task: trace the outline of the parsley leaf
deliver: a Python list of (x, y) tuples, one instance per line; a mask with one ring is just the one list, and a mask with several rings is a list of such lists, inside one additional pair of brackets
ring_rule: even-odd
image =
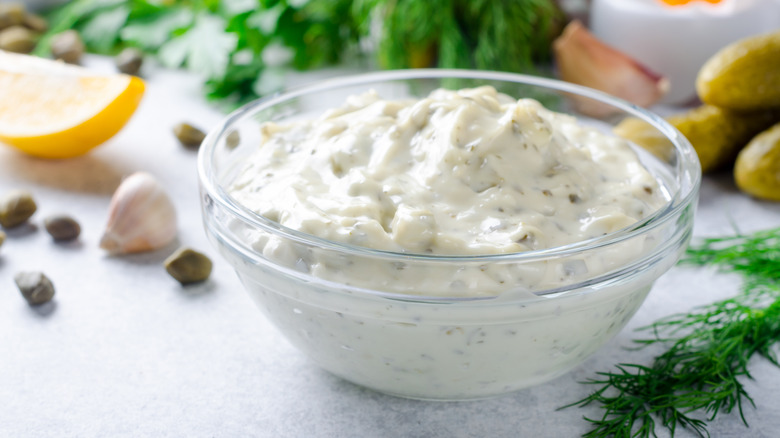
[(118, 41), (120, 31), (126, 22), (130, 13), (130, 9), (125, 5), (120, 5), (114, 8), (108, 9), (100, 14), (93, 15), (90, 19), (86, 21), (81, 31), (81, 35), (85, 43), (95, 51), (101, 53), (106, 53), (110, 51)]
[(175, 31), (185, 29), (190, 27), (194, 21), (194, 14), (192, 10), (184, 8), (172, 8), (133, 21), (125, 26), (120, 33), (120, 38), (127, 43), (147, 51), (155, 51), (171, 38)]
[(560, 13), (552, 0), (160, 0), (74, 0), (50, 14), (50, 30), (41, 38), (35, 53), (41, 56), (48, 56), (52, 36), (67, 29), (79, 29), (89, 50), (101, 53), (111, 53), (127, 45), (137, 47), (158, 57), (164, 66), (184, 67), (203, 76), (207, 95), (211, 98), (241, 103), (278, 86), (280, 75), (277, 62), (269, 66), (264, 59), (269, 51), (290, 53), (289, 64), (298, 69), (310, 69), (365, 53), (376, 55), (382, 67), (395, 68), (438, 66), (448, 68), (476, 68), (516, 71), (531, 71), (533, 62), (548, 56), (550, 43), (560, 28)]
[(207, 79), (214, 79), (225, 75), (231, 54), (236, 47), (237, 38), (234, 34), (225, 32), (225, 21), (221, 17), (201, 12), (195, 19), (194, 25), (183, 34), (176, 38), (164, 44), (159, 50), (160, 59), (166, 66), (175, 67), (186, 65), (188, 69), (202, 75)]

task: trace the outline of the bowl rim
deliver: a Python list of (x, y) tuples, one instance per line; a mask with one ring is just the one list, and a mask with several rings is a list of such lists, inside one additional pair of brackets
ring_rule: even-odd
[[(306, 245), (358, 256), (367, 256), (397, 261), (456, 262), (462, 263), (509, 262), (529, 262), (535, 260), (563, 257), (616, 244), (650, 231), (677, 217), (678, 213), (697, 199), (701, 180), (701, 170), (697, 154), (688, 140), (675, 128), (659, 116), (634, 104), (594, 89), (554, 79), (507, 72), (457, 69), (409, 69), (382, 71), (335, 77), (295, 87), (260, 98), (244, 105), (231, 113), (207, 134), (199, 149), (198, 156), (198, 174), (202, 194), (208, 194), (212, 201), (248, 223), (280, 237)], [(379, 250), (330, 240), (289, 228), (253, 212), (233, 198), (219, 182), (217, 174), (213, 169), (214, 157), (221, 138), (229, 134), (233, 125), (256, 112), (304, 95), (348, 86), (367, 85), (373, 83), (417, 79), (440, 79), (445, 78), (489, 80), (536, 86), (590, 98), (617, 108), (648, 123), (665, 135), (672, 143), (680, 155), (676, 163), (678, 184), (687, 173), (690, 183), (689, 187), (679, 184), (665, 205), (649, 216), (623, 229), (604, 235), (556, 247), (513, 253), (466, 255), (438, 255)]]

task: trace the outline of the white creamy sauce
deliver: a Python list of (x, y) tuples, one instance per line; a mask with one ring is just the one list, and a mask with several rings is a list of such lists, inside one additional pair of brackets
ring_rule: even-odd
[[(574, 118), (546, 110), (538, 102), (528, 99), (514, 100), (490, 87), (452, 91), (440, 89), (421, 100), (385, 101), (373, 92), (350, 97), (344, 105), (312, 120), (262, 125), (263, 142), (231, 186), (230, 194), (247, 207), (287, 227), (337, 242), (403, 253), (459, 255), (503, 254), (560, 246), (616, 231), (649, 216), (667, 202), (667, 196), (625, 141), (580, 124)], [(626, 323), (642, 302), (654, 279), (675, 262), (673, 257), (592, 285), (583, 282), (615, 273), (662, 243), (650, 234), (581, 254), (527, 263), (508, 260), (436, 263), (423, 258), (401, 258), (336, 252), (306, 245), (234, 220), (232, 230), (264, 257), (256, 263), (225, 250), (258, 305), (291, 341), (325, 369), (359, 384), (401, 396), (431, 399), (468, 399), (500, 394), (548, 380), (572, 368), (597, 349)], [(414, 302), (414, 296), (493, 297), (482, 302)], [(574, 288), (561, 296), (533, 296), (533, 292), (553, 288)], [(359, 288), (401, 295), (393, 300)]]
[(575, 118), (547, 110), (531, 99), (514, 100), (488, 86), (456, 91), (438, 89), (422, 100), (385, 101), (373, 91), (349, 98), (345, 104), (313, 120), (284, 124), (267, 123), (262, 126), (263, 143), (232, 187), (231, 194), (246, 207), (287, 227), (331, 240), (375, 249), (415, 253), (455, 255), (509, 253), (560, 246), (609, 233), (628, 226), (656, 211), (666, 200), (654, 180), (625, 141), (579, 124)]

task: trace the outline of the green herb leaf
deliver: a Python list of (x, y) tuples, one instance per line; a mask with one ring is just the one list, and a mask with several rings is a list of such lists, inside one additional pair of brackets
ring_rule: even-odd
[(689, 429), (701, 436), (709, 436), (705, 420), (692, 416), (701, 411), (709, 422), (722, 413), (727, 414), (736, 411), (745, 425), (744, 407), (755, 404), (740, 380), (751, 377), (748, 367), (751, 358), (758, 353), (780, 368), (774, 348), (780, 343), (780, 227), (746, 236), (706, 239), (700, 244), (689, 247), (681, 265), (715, 265), (721, 270), (741, 273), (745, 278), (742, 292), (735, 297), (696, 308), (689, 312), (669, 316), (638, 330), (650, 333), (651, 337), (634, 341), (640, 346), (661, 345), (667, 349), (655, 358), (651, 365), (619, 364), (615, 372), (598, 372), (600, 377), (583, 382), (599, 388), (587, 397), (564, 407), (581, 406), (598, 403), (604, 411), (600, 418), (586, 418), (594, 428), (584, 436), (593, 437), (629, 436), (646, 437), (655, 436), (656, 419), (674, 435), (677, 426)]
[(207, 97), (214, 100), (233, 99), (229, 108), (245, 103), (250, 99), (257, 96), (253, 87), (255, 82), (258, 78), (266, 76), (259, 74), (265, 67), (261, 57), (250, 57), (250, 63), (234, 63), (232, 61), (227, 73), (224, 77), (210, 80), (206, 83), (207, 93)]
[[(369, 0), (93, 0), (74, 0), (50, 15), (51, 28), (38, 44), (35, 54), (48, 56), (50, 40), (53, 35), (67, 29), (80, 30), (89, 50), (107, 54), (125, 45), (135, 46), (158, 57), (164, 65), (171, 67), (184, 66), (204, 76), (206, 91), (210, 98), (243, 101), (256, 97), (258, 90), (268, 90), (278, 74), (269, 71), (267, 81), (260, 78), (268, 70), (262, 59), (267, 47), (282, 46), (292, 54), (289, 63), (297, 69), (311, 69), (368, 51), (374, 51), (382, 66), (392, 68), (439, 66), (462, 68), (477, 67), (495, 70), (532, 71), (532, 62), (547, 55), (561, 16), (553, 0)], [(381, 33), (378, 44), (374, 44), (375, 33)]]
[(155, 51), (171, 38), (175, 31), (182, 30), (190, 27), (194, 21), (194, 14), (191, 10), (183, 8), (172, 8), (155, 14), (138, 19), (128, 24), (121, 30), (120, 37), (124, 42), (147, 51)]
[(163, 45), (159, 51), (159, 56), (164, 65), (171, 67), (187, 66), (189, 70), (201, 74), (207, 79), (214, 79), (225, 75), (230, 57), (231, 52), (236, 48), (237, 38), (234, 34), (225, 33), (225, 22), (222, 18), (204, 13), (200, 13), (196, 18), (194, 26), (177, 38)]
[[(33, 53), (38, 56), (49, 56), (51, 47), (51, 41), (54, 36), (66, 30), (79, 27), (77, 25), (103, 10), (107, 9), (111, 9), (124, 3), (124, 0), (76, 0), (68, 3), (60, 9), (54, 11), (49, 18), (50, 26), (46, 34), (41, 37)], [(113, 35), (108, 35), (109, 39)]]
[(257, 0), (222, 0), (220, 3), (221, 8), (225, 15), (229, 16), (233, 16), (241, 14), (247, 12), (251, 11), (258, 7), (259, 3)]
[(52, 25), (49, 32), (57, 33), (74, 27), (80, 21), (97, 13), (102, 9), (109, 9), (126, 3), (126, 0), (76, 0), (71, 2), (61, 9), (55, 12), (50, 18)]
[[(533, 61), (548, 59), (550, 43), (560, 29), (562, 15), (553, 2), (546, 0), (518, 0), (508, 1), (486, 0), (432, 0), (424, 2), (412, 0), (379, 1), (384, 10), (383, 30), (378, 53), (381, 65), (391, 68), (404, 68), (437, 65), (444, 68), (474, 68), (521, 72), (534, 72)], [(359, 9), (365, 17), (365, 9)]]
[(85, 43), (95, 51), (99, 53), (108, 53), (115, 45), (118, 42), (120, 31), (126, 22), (130, 14), (130, 10), (126, 5), (122, 5), (107, 10), (100, 14), (95, 15), (85, 22), (81, 30), (81, 36)]
[(252, 13), (246, 20), (246, 24), (251, 27), (257, 29), (266, 35), (272, 35), (276, 30), (279, 18), (286, 8), (282, 4), (278, 4), (270, 8), (263, 10), (258, 10)]

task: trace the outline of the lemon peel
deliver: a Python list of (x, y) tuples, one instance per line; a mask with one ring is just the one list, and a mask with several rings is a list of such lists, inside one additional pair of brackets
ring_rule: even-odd
[(81, 67), (68, 65), (58, 62), (29, 56), (0, 52), (0, 141), (31, 155), (44, 158), (68, 158), (82, 155), (111, 138), (126, 124), (139, 105), (145, 88), (144, 82), (137, 77), (121, 74), (99, 75)]

